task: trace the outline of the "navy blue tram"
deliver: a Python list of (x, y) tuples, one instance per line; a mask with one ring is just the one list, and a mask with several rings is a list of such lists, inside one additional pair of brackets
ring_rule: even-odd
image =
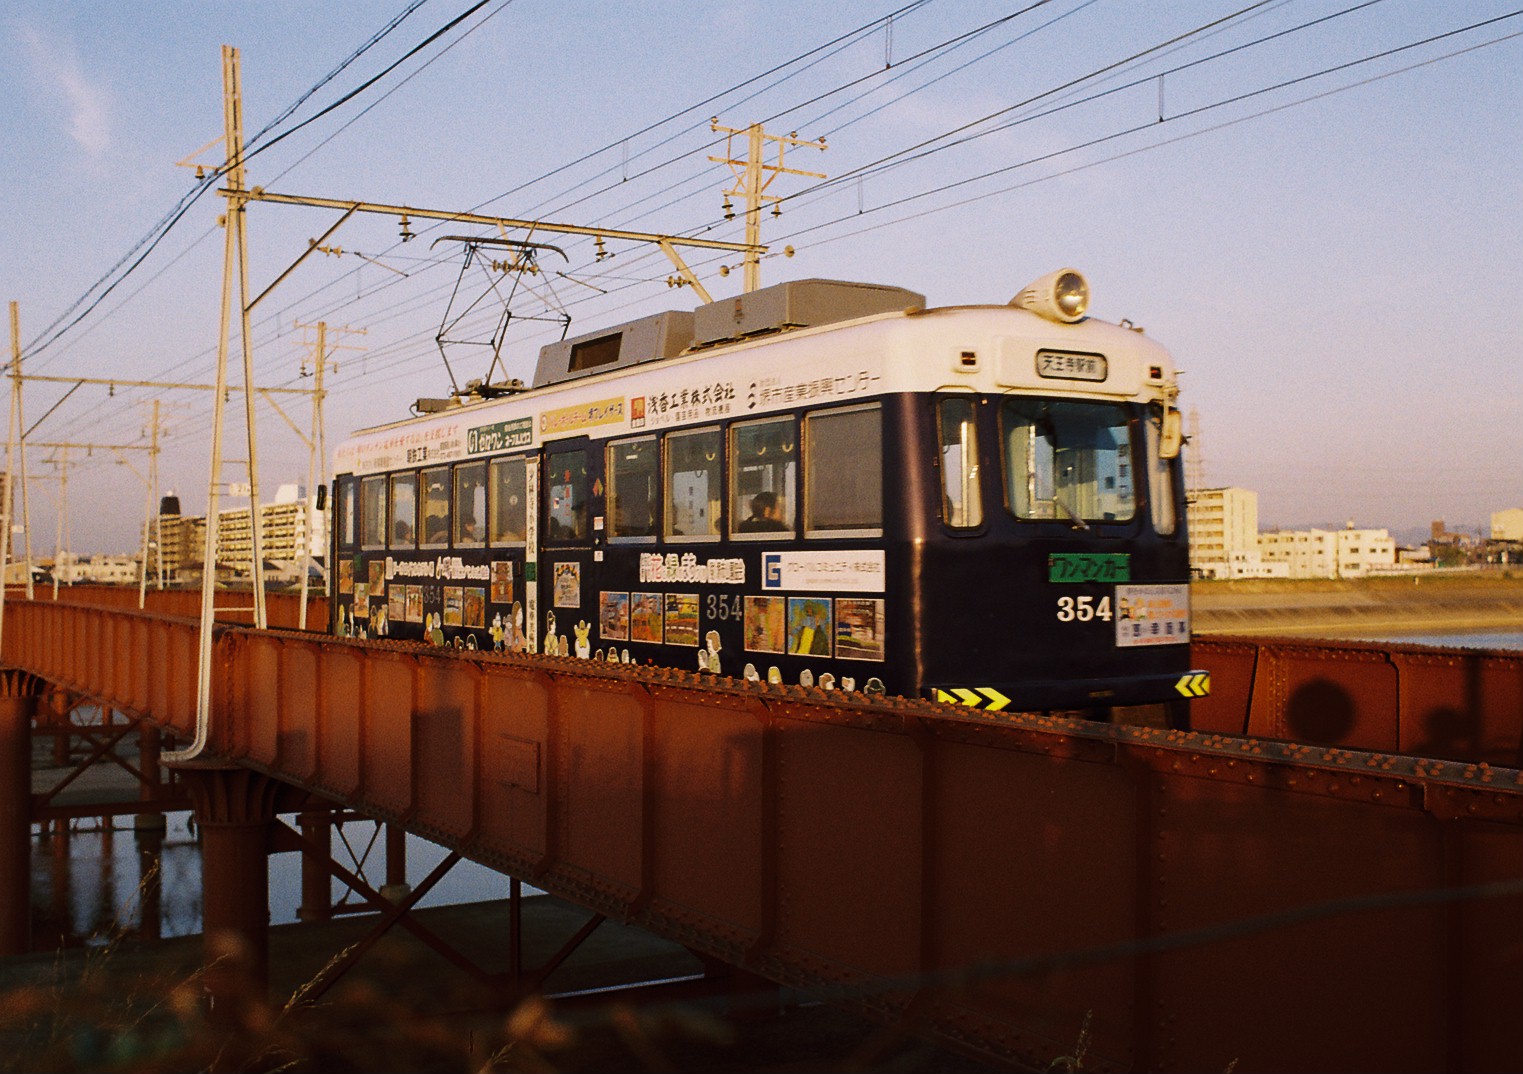
[(923, 297), (899, 288), (824, 280), (796, 281), (682, 312), (668, 312), (542, 348), (533, 388), (495, 385), (460, 399), (418, 401), (419, 416), (358, 433), (336, 450), (333, 630), (340, 634), (664, 665), (830, 688), (926, 697), (994, 710), (1085, 710), (1104, 717), (1141, 705), (1180, 721), (1183, 700), (1204, 693), (1207, 678), (1189, 667), (1189, 577), (1174, 366), (1167, 352), (1135, 329), (1086, 318), (1087, 284), (1067, 268), (1043, 278), (1005, 305), (925, 309)]

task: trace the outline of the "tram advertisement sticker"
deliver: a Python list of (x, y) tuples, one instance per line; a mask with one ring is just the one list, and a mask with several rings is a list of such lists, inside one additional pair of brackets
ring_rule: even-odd
[(662, 594), (634, 592), (630, 597), (630, 641), (663, 643), (663, 619)]
[(1116, 643), (1119, 648), (1188, 643), (1190, 639), (1189, 584), (1169, 585), (1117, 585), (1116, 590)]
[(604, 591), (600, 595), (600, 616), (599, 635), (602, 640), (629, 640), (629, 593)]
[(786, 634), (785, 630), (786, 598), (779, 596), (745, 596), (744, 601), (744, 648), (749, 651), (772, 653), (783, 653), (785, 649)]
[(533, 419), (528, 417), (467, 429), (466, 438), (467, 454), (488, 453), (532, 445), (533, 439)]
[(880, 661), (885, 660), (884, 645), (885, 601), (879, 598), (837, 598), (835, 602), (836, 622), (836, 654), (838, 658)]
[(843, 551), (822, 552), (767, 552), (762, 555), (762, 589), (767, 590), (861, 592), (885, 592), (885, 556), (882, 550)]
[(789, 653), (801, 655), (831, 656), (833, 615), (831, 599), (827, 598), (810, 598), (788, 597), (787, 626), (788, 633), (787, 646)]
[(697, 646), (699, 642), (699, 594), (665, 593), (664, 597), (665, 607), (665, 643), (670, 645)]
[(491, 564), (490, 577), (490, 598), (493, 603), (500, 603), (507, 604), (512, 603), (514, 596), (512, 561), (506, 560), (493, 560)]
[(581, 604), (580, 581), (580, 563), (573, 561), (561, 561), (553, 563), (553, 584), (554, 606), (560, 608), (577, 608)]

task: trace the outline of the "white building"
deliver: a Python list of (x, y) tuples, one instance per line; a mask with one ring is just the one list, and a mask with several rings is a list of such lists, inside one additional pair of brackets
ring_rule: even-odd
[(1356, 529), (1351, 523), (1345, 529), (1335, 531), (1315, 529), (1291, 531), (1272, 531), (1259, 535), (1259, 546), (1264, 562), (1283, 566), (1289, 578), (1348, 578), (1361, 577), (1373, 572), (1395, 568), (1397, 560), (1395, 541), (1386, 529)]
[(1492, 541), (1506, 541), (1523, 542), (1523, 508), (1512, 508), (1491, 514), (1491, 537)]
[[(315, 497), (304, 497), (298, 484), (280, 485), (274, 501), (260, 506), (262, 558), (281, 572), (299, 577), (302, 555), (304, 526), (308, 526), (306, 553), (319, 561), (325, 557), (327, 538), (326, 513), (316, 509)], [(197, 516), (161, 515), (153, 532), (156, 550), (162, 558), (163, 570), (171, 578), (184, 569), (198, 570), (204, 553), (205, 518)], [(246, 507), (220, 511), (217, 538), (217, 562), (221, 569), (245, 573), (251, 571), (253, 538), (250, 509)], [(159, 560), (152, 559), (155, 573)]]
[(138, 557), (134, 555), (118, 555), (98, 554), (82, 557), (66, 550), (58, 553), (54, 560), (53, 575), (62, 584), (88, 583), (125, 585), (138, 583), (140, 571)]
[(1263, 561), (1259, 547), (1257, 494), (1251, 490), (1233, 487), (1197, 490), (1188, 501), (1188, 526), (1192, 572), (1203, 578), (1234, 578), (1283, 576), (1283, 569)]

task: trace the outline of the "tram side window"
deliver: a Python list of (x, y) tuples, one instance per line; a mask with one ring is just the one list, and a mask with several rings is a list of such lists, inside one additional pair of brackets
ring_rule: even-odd
[(1088, 522), (1128, 521), (1135, 515), (1135, 496), (1130, 473), (1132, 454), (1127, 411), (1116, 404), (1023, 397), (1005, 400), (1001, 412), (1007, 502), (1012, 513), (1020, 519), (1068, 521), (1075, 529), (1085, 528)]
[(482, 461), (458, 464), (454, 470), (454, 542), (456, 546), (477, 547), (483, 545), (487, 513), (486, 508), (486, 463)]
[(942, 398), (938, 405), (939, 451), (942, 486), (942, 517), (947, 526), (959, 528), (973, 528), (982, 525), (981, 475), (978, 456), (977, 431), (977, 401), (969, 397)]
[(718, 428), (668, 434), (666, 438), (666, 507), (664, 531), (667, 538), (713, 538), (718, 536), (722, 491), (721, 465), (722, 433)]
[(448, 543), (450, 527), (450, 475), (447, 466), (422, 471), (422, 547), (445, 547)]
[(608, 535), (610, 539), (654, 536), (656, 532), (659, 478), (659, 452), (656, 437), (646, 437), (609, 443), (606, 454)]
[(337, 520), (340, 548), (352, 549), (356, 546), (358, 537), (357, 482), (351, 477), (337, 479)]
[(797, 432), (792, 417), (737, 424), (730, 429), (731, 485), (731, 534), (744, 540), (794, 530), (797, 472)]
[(526, 477), (525, 460), (521, 457), (493, 460), (490, 465), (489, 495), (490, 509), (490, 540), (493, 545), (510, 545), (524, 542), (526, 531)]
[(809, 413), (805, 418), (806, 472), (805, 497), (805, 533), (810, 536), (843, 534), (868, 535), (882, 532), (882, 407), (874, 405)]
[(391, 479), (391, 505), (389, 535), (391, 548), (416, 548), (417, 498), (417, 473), (395, 474)]
[(387, 498), (386, 493), (387, 481), (385, 476), (377, 475), (363, 478), (361, 484), (361, 536), (362, 546), (368, 548), (384, 547), (386, 543)]
[(548, 455), (545, 485), (547, 530), (545, 539), (557, 541), (584, 541), (588, 534), (587, 514), (588, 482), (586, 450), (577, 450), (553, 452)]
[(1154, 404), (1149, 409), (1145, 424), (1145, 442), (1149, 480), (1148, 500), (1154, 529), (1159, 535), (1168, 536), (1174, 534), (1177, 524), (1173, 477), (1175, 460), (1161, 458), (1159, 454), (1164, 411), (1162, 406)]

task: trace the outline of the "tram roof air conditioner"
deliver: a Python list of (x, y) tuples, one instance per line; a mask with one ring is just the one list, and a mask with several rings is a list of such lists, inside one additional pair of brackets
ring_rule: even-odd
[(1032, 312), (1046, 319), (1061, 323), (1075, 323), (1083, 319), (1089, 304), (1089, 286), (1083, 275), (1073, 268), (1061, 268), (1046, 275), (1028, 285), (1015, 295), (1008, 305)]

